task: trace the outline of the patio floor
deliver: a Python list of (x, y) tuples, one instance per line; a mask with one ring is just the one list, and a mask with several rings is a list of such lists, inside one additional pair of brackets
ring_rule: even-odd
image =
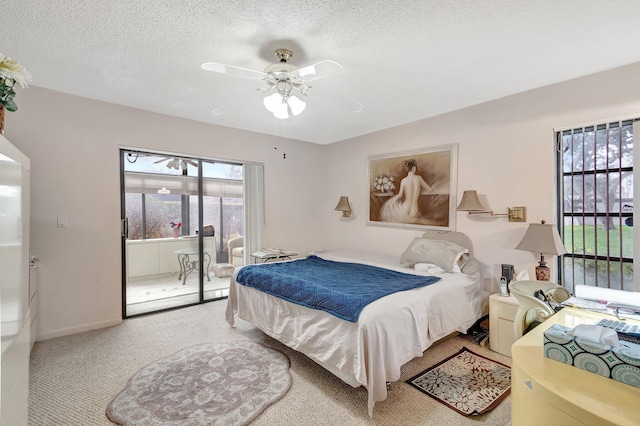
[[(190, 275), (183, 286), (183, 280), (178, 278), (178, 273), (171, 273), (137, 278), (128, 282), (126, 289), (126, 308), (128, 316), (199, 302), (199, 278), (197, 274)], [(228, 296), (230, 277), (217, 277), (210, 271), (210, 282), (204, 277), (204, 296), (205, 300), (215, 299)]]

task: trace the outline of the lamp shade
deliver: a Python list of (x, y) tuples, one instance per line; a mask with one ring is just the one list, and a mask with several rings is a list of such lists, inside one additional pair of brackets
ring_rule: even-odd
[(543, 221), (539, 224), (530, 224), (524, 236), (515, 249), (524, 250), (540, 254), (540, 262), (536, 269), (536, 279), (542, 281), (549, 281), (550, 277), (550, 269), (546, 265), (544, 258), (544, 254), (557, 255), (561, 255), (567, 253), (559, 234), (555, 226), (551, 224), (547, 224)]
[(291, 112), (294, 116), (297, 116), (303, 112), (306, 107), (306, 103), (295, 96), (294, 97), (293, 95), (288, 98), (287, 103)]
[(337, 205), (334, 210), (343, 212), (343, 217), (349, 217), (352, 211), (347, 196), (341, 196)]
[(539, 224), (531, 223), (528, 228), (524, 236), (520, 242), (515, 248), (541, 254), (560, 255), (567, 253), (563, 243), (555, 226), (551, 224), (541, 223)]
[(287, 109), (287, 105), (284, 101), (282, 96), (278, 93), (273, 93), (273, 94), (264, 98), (263, 102), (267, 110), (268, 110), (277, 118), (281, 119), (285, 119), (290, 118)]
[(463, 194), (462, 198), (457, 208), (458, 211), (485, 211), (485, 209), (481, 203), (475, 190), (465, 190)]
[(263, 101), (265, 107), (269, 111), (278, 119), (288, 119), (291, 115), (296, 116), (302, 113), (306, 107), (306, 103), (295, 96), (289, 96), (286, 98), (279, 93), (274, 93), (269, 96), (265, 97)]

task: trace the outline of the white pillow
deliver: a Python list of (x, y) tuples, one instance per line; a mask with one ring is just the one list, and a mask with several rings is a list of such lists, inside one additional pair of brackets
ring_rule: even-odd
[(471, 256), (465, 265), (461, 267), (461, 272), (468, 275), (472, 275), (478, 273), (480, 268), (478, 262), (473, 258)]
[(414, 266), (414, 270), (419, 271), (417, 272), (438, 273), (442, 273), (446, 272), (446, 271), (434, 264), (428, 263), (416, 263)]
[(403, 266), (412, 267), (417, 263), (433, 263), (447, 272), (459, 272), (466, 264), (470, 257), (469, 250), (449, 241), (425, 239), (416, 237), (410, 244), (400, 258), (400, 262)]
[(469, 259), (469, 254), (468, 249), (464, 249), (466, 250), (458, 253), (455, 260), (454, 259), (453, 268), (453, 272), (457, 273), (461, 272), (461, 268), (465, 266), (467, 263)]

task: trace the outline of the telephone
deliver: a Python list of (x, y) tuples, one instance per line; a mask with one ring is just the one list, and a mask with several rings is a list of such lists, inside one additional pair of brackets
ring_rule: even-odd
[(507, 278), (503, 276), (503, 277), (500, 278), (500, 296), (508, 296), (509, 294), (507, 280)]
[(502, 275), (500, 279), (500, 296), (508, 296), (510, 293), (508, 285), (513, 279), (514, 271), (514, 266), (509, 264), (501, 264), (502, 271)]
[(550, 303), (549, 299), (543, 291), (541, 288), (534, 293), (534, 297), (535, 297), (544, 302), (555, 312), (558, 312), (561, 308), (562, 310), (562, 306), (555, 306)]

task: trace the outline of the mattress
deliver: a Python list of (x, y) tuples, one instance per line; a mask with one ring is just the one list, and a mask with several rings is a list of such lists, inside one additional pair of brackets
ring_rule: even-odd
[(361, 252), (329, 252), (315, 254), (327, 260), (362, 263), (414, 274), (441, 277), (440, 281), (426, 287), (391, 294), (369, 304), (361, 311), (358, 321), (354, 323), (340, 319), (328, 313), (288, 302), (277, 297), (237, 283), (235, 279), (238, 271), (232, 276), (226, 313), (226, 321), (233, 326), (235, 316), (251, 323), (268, 335), (307, 356), (351, 386), (364, 386), (368, 392), (368, 407), (370, 416), (376, 402), (383, 401), (387, 396), (386, 383), (399, 380), (401, 366), (412, 359), (421, 356), (426, 349), (439, 339), (455, 332), (465, 332), (482, 316), (485, 293), (481, 291), (481, 282), (479, 274), (421, 272), (400, 266), (397, 257)]

